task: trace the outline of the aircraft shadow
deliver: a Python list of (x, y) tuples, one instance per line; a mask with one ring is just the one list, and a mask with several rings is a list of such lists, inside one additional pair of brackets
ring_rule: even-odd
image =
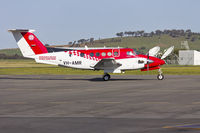
[[(144, 80), (156, 80), (154, 79), (138, 79), (134, 78), (133, 80), (133, 78), (129, 79), (131, 78), (126, 79), (122, 78), (124, 79), (120, 78), (115, 78), (111, 79), (107, 82), (111, 81), (131, 81)], [(100, 82), (105, 82), (107, 81), (105, 81), (101, 78), (91, 78), (93, 79), (88, 79), (89, 81)]]
[[(85, 79), (85, 81), (100, 82), (105, 82), (107, 81), (105, 81), (101, 78), (85, 78), (87, 79), (79, 78), (73, 78), (69, 79), (61, 78), (35, 78), (29, 77), (31, 78), (26, 77), (28, 78), (20, 77), (0, 77), (0, 79), (9, 79), (13, 80), (11, 79), (16, 80), (65, 80), (63, 81), (69, 80), (82, 81), (80, 80), (84, 81)], [(112, 79), (111, 79), (107, 82), (113, 81), (135, 81), (139, 80), (137, 81), (144, 80), (158, 80), (156, 79), (145, 79), (137, 78), (139, 79), (135, 78), (126, 78), (128, 79), (122, 78), (114, 78)]]

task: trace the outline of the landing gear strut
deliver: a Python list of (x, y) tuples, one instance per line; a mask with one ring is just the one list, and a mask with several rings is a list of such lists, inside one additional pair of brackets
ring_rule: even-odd
[(103, 76), (103, 80), (106, 81), (108, 81), (110, 79), (110, 75), (107, 73), (106, 72)]
[(161, 69), (158, 70), (159, 74), (157, 76), (158, 81), (159, 80), (163, 80), (164, 79), (164, 75), (162, 73)]

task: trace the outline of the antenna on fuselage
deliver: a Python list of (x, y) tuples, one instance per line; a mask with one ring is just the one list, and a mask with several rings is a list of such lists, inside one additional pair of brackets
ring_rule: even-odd
[(85, 44), (85, 49), (88, 50), (88, 48)]

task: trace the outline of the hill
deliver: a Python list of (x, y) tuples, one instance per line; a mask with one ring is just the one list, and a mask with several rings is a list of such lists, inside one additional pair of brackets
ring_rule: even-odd
[[(63, 45), (53, 45), (49, 47), (82, 47), (86, 45), (90, 47), (105, 47), (103, 46), (110, 47), (119, 47), (117, 46), (123, 47), (127, 47), (136, 49), (138, 51), (142, 51), (142, 53), (146, 53), (149, 49), (155, 46), (159, 46), (162, 48), (160, 49), (165, 49), (173, 45), (175, 46), (175, 49), (181, 49), (181, 42), (184, 41), (188, 41), (188, 42), (190, 49), (199, 50), (200, 50), (200, 35), (198, 34), (193, 34), (189, 39), (184, 36), (173, 37), (167, 34), (164, 34), (160, 35), (154, 35), (150, 37), (140, 36), (141, 37), (129, 36), (119, 37), (96, 40), (91, 42), (77, 43), (78, 44)], [(0, 50), (0, 55), (3, 54), (7, 55), (8, 56), (13, 56), (17, 54), (17, 55), (22, 56), (20, 50), (18, 49), (4, 49)]]
[(152, 37), (120, 37), (107, 39), (96, 41), (95, 40), (94, 46), (96, 47), (104, 46), (113, 46), (118, 47), (116, 46), (125, 47), (141, 49), (147, 49), (151, 48), (155, 46), (159, 46), (164, 49), (170, 46), (174, 45), (176, 47), (174, 48), (180, 49), (181, 47), (181, 42), (184, 41), (188, 41), (188, 42), (190, 49), (193, 49), (200, 50), (200, 35), (196, 35), (197, 40), (193, 41), (189, 40), (187, 40), (183, 37), (178, 37), (174, 38), (168, 35), (164, 35), (158, 36), (156, 35)]

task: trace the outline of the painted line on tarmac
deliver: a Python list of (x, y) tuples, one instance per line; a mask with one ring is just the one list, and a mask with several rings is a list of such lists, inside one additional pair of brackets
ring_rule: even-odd
[(2, 104), (13, 105), (18, 105), (27, 104), (27, 102), (2, 102)]
[(98, 104), (119, 104), (123, 102), (121, 102), (109, 101), (101, 101), (103, 102), (99, 101), (101, 102), (95, 102)]
[(49, 89), (22, 89), (12, 88), (9, 88), (5, 89), (0, 89), (0, 90), (13, 91), (25, 91), (23, 90), (28, 91), (36, 91), (34, 90), (40, 91), (47, 90)]
[(145, 104), (171, 104), (168, 102), (142, 102)]
[(192, 104), (200, 104), (200, 102), (192, 102)]
[(73, 102), (63, 101), (54, 101), (52, 102), (47, 102), (50, 104), (68, 104)]
[(42, 91), (51, 90), (55, 91), (59, 90), (60, 91), (65, 90), (63, 91), (68, 91), (77, 90), (75, 89), (21, 89), (15, 88), (17, 89), (13, 88), (7, 88), (5, 89), (0, 89), (2, 92), (2, 90), (7, 91)]
[(101, 91), (101, 89), (97, 89), (99, 88), (95, 89), (86, 89), (86, 91)]

